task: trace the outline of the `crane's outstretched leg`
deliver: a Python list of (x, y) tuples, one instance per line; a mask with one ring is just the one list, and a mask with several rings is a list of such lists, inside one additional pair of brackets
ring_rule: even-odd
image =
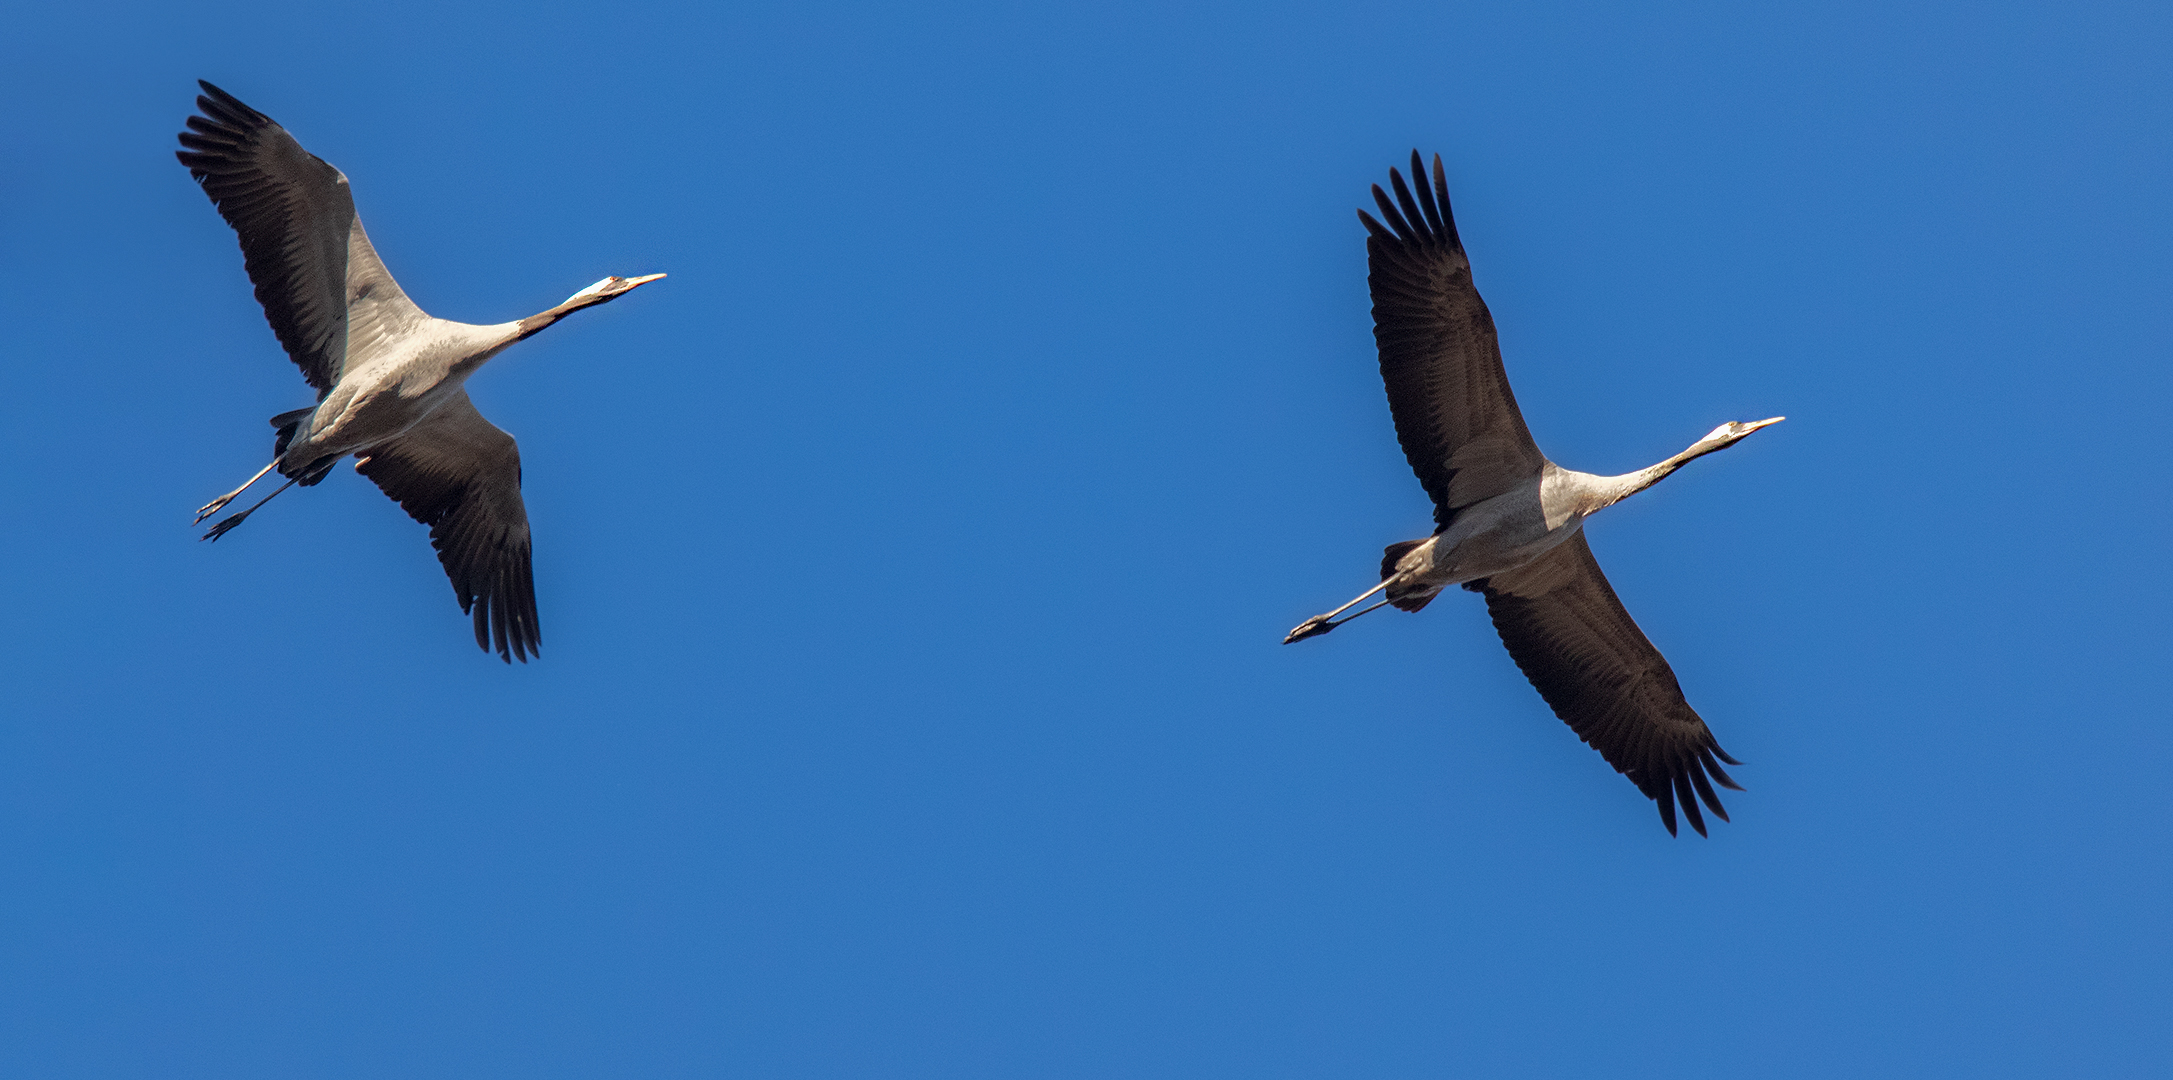
[(280, 487), (247, 509), (220, 521), (200, 539), (214, 541), (239, 525), (257, 510), (279, 494), (296, 484), (301, 478), (297, 477), (290, 479)]
[(1337, 620), (1336, 616), (1365, 600), (1387, 587), (1391, 579), (1384, 579), (1381, 583), (1331, 612), (1309, 619), (1292, 630), (1285, 639), (1285, 644), (1326, 633), (1338, 626), (1386, 604), (1385, 600), (1345, 619)]
[(279, 464), (279, 459), (275, 458), (272, 463), (267, 465), (242, 485), (207, 504), (199, 510), (191, 525), (199, 523), (227, 505), (273, 469)]

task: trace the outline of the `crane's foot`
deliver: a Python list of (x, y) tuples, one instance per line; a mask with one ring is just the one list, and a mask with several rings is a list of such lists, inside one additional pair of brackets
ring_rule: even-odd
[(198, 510), (192, 524), (200, 524), (205, 518), (209, 517), (233, 501), (241, 493), (237, 491), (222, 496), (205, 505)]
[(277, 466), (279, 459), (275, 458), (273, 462), (261, 469), (240, 487), (216, 499), (199, 509), (192, 524), (198, 524), (231, 502), (271, 471)]
[(1283, 643), (1287, 644), (1324, 634), (1336, 628), (1340, 623), (1324, 615), (1311, 618), (1292, 630), (1286, 637)]
[(200, 540), (207, 541), (215, 541), (228, 532), (237, 527), (248, 518), (251, 511), (245, 511), (231, 516), (215, 524)]
[(251, 515), (281, 493), (297, 484), (301, 478), (290, 478), (285, 484), (259, 500), (250, 507), (219, 522), (200, 539), (214, 541), (238, 526)]

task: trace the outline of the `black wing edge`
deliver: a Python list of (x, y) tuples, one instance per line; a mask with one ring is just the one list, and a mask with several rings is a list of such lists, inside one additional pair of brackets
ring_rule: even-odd
[(1542, 468), (1544, 460), (1525, 425), (1504, 371), (1492, 317), (1476, 288), (1450, 206), (1444, 165), (1439, 154), (1433, 157), (1430, 184), (1420, 154), (1412, 150), (1412, 184), (1394, 167), (1390, 176), (1394, 197), (1377, 185), (1371, 189), (1380, 216), (1357, 211), (1367, 233), (1368, 287), (1373, 299), (1374, 334), (1398, 442), (1423, 489), (1434, 502), (1436, 526), (1447, 527), (1462, 507), (1504, 489), (1505, 477)]
[[(290, 187), (302, 178), (272, 174), (263, 158), (264, 147), (249, 145), (270, 130), (294, 145), (292, 150), (324, 171), (323, 183), (337, 184), (338, 171), (302, 148), (274, 121), (207, 80), (199, 79), (198, 114), (189, 116), (176, 155), (238, 235), (255, 294), (279, 340), (322, 401), (336, 380), (325, 368), (327, 341), (306, 339), (323, 333), (306, 329), (311, 320), (294, 294), (293, 262), (301, 253), (267, 242), (286, 233), (293, 210), (288, 201), (298, 194)], [(326, 287), (339, 290), (320, 299), (344, 310), (344, 277)], [(340, 230), (340, 251), (323, 253), (344, 265), (346, 236)]]
[(1442, 158), (1436, 153), (1432, 163), (1432, 185), (1427, 185), (1423, 157), (1415, 148), (1411, 154), (1411, 174), (1417, 184), (1416, 195), (1397, 169), (1391, 167), (1391, 183), (1397, 196), (1394, 203), (1378, 184), (1373, 185), (1371, 191), (1382, 216), (1389, 224), (1385, 226), (1362, 208), (1356, 212), (1370, 234), (1389, 244), (1461, 252), (1462, 247), (1451, 212)]
[[(499, 563), (498, 579), (493, 588), (475, 595), (472, 612), (477, 643), (486, 653), (495, 649), (508, 665), (516, 656), (525, 664), (531, 656), (540, 657), (541, 636), (533, 585), (532, 547), (523, 543)], [(461, 597), (464, 613), (471, 610), (470, 598)], [(438, 547), (437, 530), (433, 529), (433, 546)]]
[(1679, 760), (1667, 775), (1650, 781), (1634, 776), (1629, 776), (1647, 796), (1655, 801), (1664, 825), (1672, 836), (1677, 835), (1676, 804), (1680, 803), (1683, 813), (1700, 837), (1709, 835), (1698, 806), (1698, 798), (1724, 823), (1730, 820), (1712, 785), (1716, 783), (1733, 791), (1744, 791), (1721, 767), (1720, 762), (1738, 766), (1744, 764), (1729, 756), (1708, 733), (1703, 745), (1695, 747), (1695, 754)]
[(1602, 576), (1598, 583), (1658, 666), (1642, 678), (1654, 679), (1674, 722), (1694, 725), (1692, 740), (1672, 739), (1648, 715), (1636, 718), (1644, 725), (1629, 738), (1607, 739), (1609, 722), (1620, 723), (1620, 712), (1636, 695), (1637, 683), (1605, 688), (1613, 699), (1596, 701), (1579, 693), (1580, 673), (1571, 660), (1544, 647), (1541, 633), (1519, 624), (1511, 609), (1525, 599), (1495, 591), (1486, 579), (1465, 583), (1464, 588), (1486, 595), (1490, 618), (1519, 668), (1557, 716), (1654, 803), (1670, 836), (1678, 834), (1677, 804), (1700, 837), (1709, 836), (1699, 801), (1723, 822), (1731, 820), (1714, 789), (1715, 784), (1733, 791), (1745, 791), (1721, 765), (1740, 766), (1744, 763), (1728, 754), (1688, 702), (1666, 661), (1629, 619)]
[(532, 540), (509, 544), (503, 528), (494, 536), (484, 534), (490, 523), (470, 502), (469, 484), (433, 477), (407, 459), (382, 447), (356, 461), (356, 471), (372, 480), (393, 497), (411, 517), (429, 527), (432, 546), (448, 576), (464, 614), (471, 614), (477, 643), (484, 652), (496, 651), (506, 663), (540, 656), (541, 634), (532, 573)]

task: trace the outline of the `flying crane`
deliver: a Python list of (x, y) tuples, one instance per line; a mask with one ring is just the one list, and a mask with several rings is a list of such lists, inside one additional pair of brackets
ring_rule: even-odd
[[(1435, 155), (1430, 187), (1417, 152), (1412, 152), (1412, 186), (1392, 167), (1393, 202), (1377, 184), (1371, 189), (1382, 218), (1358, 211), (1366, 230), (1377, 349), (1399, 443), (1436, 509), (1433, 535), (1387, 546), (1378, 585), (1343, 606), (1298, 625), (1284, 643), (1320, 636), (1383, 605), (1416, 612), (1452, 585), (1483, 594), (1493, 623), (1515, 662), (1557, 715), (1656, 804), (1670, 835), (1677, 833), (1676, 804), (1701, 836), (1707, 833), (1698, 802), (1728, 820), (1712, 784), (1741, 790), (1720, 764), (1737, 765), (1688, 703), (1668, 663), (1634, 623), (1600, 570), (1583, 534), (1587, 517), (1658, 482), (1695, 458), (1727, 448), (1783, 418), (1723, 423), (1683, 451), (1650, 467), (1619, 476), (1599, 476), (1562, 468), (1541, 454), (1524, 423), (1505, 375), (1492, 317), (1474, 286), (1468, 259), (1455, 228), (1441, 158)], [(1337, 616), (1378, 593), (1385, 598), (1349, 616)]]
[(530, 528), (521, 494), (521, 469), (516, 441), (477, 412), (463, 384), (486, 360), (576, 311), (609, 302), (665, 274), (604, 278), (541, 313), (513, 322), (479, 326), (430, 317), (412, 303), (379, 260), (355, 211), (346, 176), (306, 150), (281, 126), (214, 85), (200, 80), (199, 115), (188, 116), (177, 155), (237, 234), (254, 291), (278, 340), (318, 395), (317, 405), (276, 415), (274, 459), (248, 481), (198, 510), (199, 524), (276, 469), (287, 481), (255, 504), (216, 523), (202, 538), (216, 541), (290, 486), (315, 486), (347, 454), (357, 457), (356, 468), (428, 529), (463, 611), (471, 614), (478, 645), (509, 662), (538, 653), (541, 639), (533, 587)]

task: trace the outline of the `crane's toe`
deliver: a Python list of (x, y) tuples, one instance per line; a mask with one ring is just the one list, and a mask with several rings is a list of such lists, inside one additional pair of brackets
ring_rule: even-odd
[(1283, 643), (1287, 644), (1329, 632), (1339, 624), (1330, 620), (1326, 615), (1313, 617), (1295, 628), (1286, 636)]
[(242, 523), (247, 517), (246, 512), (232, 516), (214, 525), (200, 540), (209, 541), (215, 541)]

